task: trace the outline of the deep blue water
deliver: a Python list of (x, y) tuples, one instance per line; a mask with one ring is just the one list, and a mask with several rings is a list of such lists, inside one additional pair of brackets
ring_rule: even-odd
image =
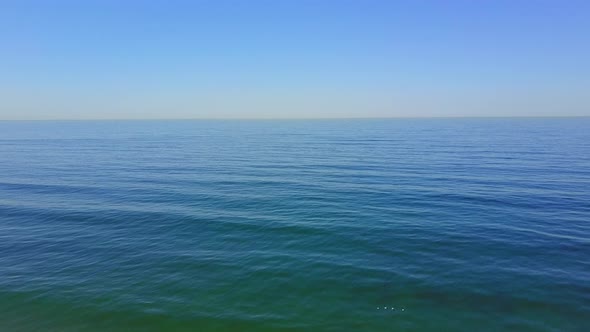
[(0, 331), (590, 331), (590, 118), (525, 118), (521, 119), (437, 119), (269, 121), (112, 121), (0, 122)]

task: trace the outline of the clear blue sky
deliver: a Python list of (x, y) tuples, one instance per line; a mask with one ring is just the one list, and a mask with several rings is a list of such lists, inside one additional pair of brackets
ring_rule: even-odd
[(113, 1), (5, 0), (0, 2), (0, 119), (187, 118), (263, 118), (461, 116), (531, 116), (590, 115), (590, 1), (499, 0), (431, 1), (314, 0), (222, 1)]

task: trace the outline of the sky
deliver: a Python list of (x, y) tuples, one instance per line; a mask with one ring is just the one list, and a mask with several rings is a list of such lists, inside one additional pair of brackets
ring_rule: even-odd
[(483, 116), (590, 116), (590, 1), (498, 0), (430, 0), (397, 1), (355, 0), (248, 0), (138, 1), (84, 0), (0, 0), (0, 120), (84, 119), (287, 118), (426, 117)]

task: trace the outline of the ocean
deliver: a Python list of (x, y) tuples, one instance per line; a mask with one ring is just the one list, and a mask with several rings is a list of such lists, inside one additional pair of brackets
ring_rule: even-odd
[(510, 331), (590, 331), (590, 118), (460, 118), (446, 119), (103, 121), (0, 121), (0, 331)]

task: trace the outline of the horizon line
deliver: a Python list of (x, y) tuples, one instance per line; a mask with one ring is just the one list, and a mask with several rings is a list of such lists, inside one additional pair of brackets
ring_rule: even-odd
[(403, 116), (381, 117), (292, 117), (287, 117), (283, 118), (277, 117), (219, 117), (221, 118), (209, 117), (181, 118), (67, 118), (45, 119), (0, 119), (3, 122), (19, 121), (23, 122), (28, 121), (291, 121), (332, 120), (379, 120), (408, 119), (500, 119), (504, 118), (508, 119), (512, 118), (516, 119), (521, 118), (589, 118), (590, 115), (540, 115), (520, 116), (515, 116)]

